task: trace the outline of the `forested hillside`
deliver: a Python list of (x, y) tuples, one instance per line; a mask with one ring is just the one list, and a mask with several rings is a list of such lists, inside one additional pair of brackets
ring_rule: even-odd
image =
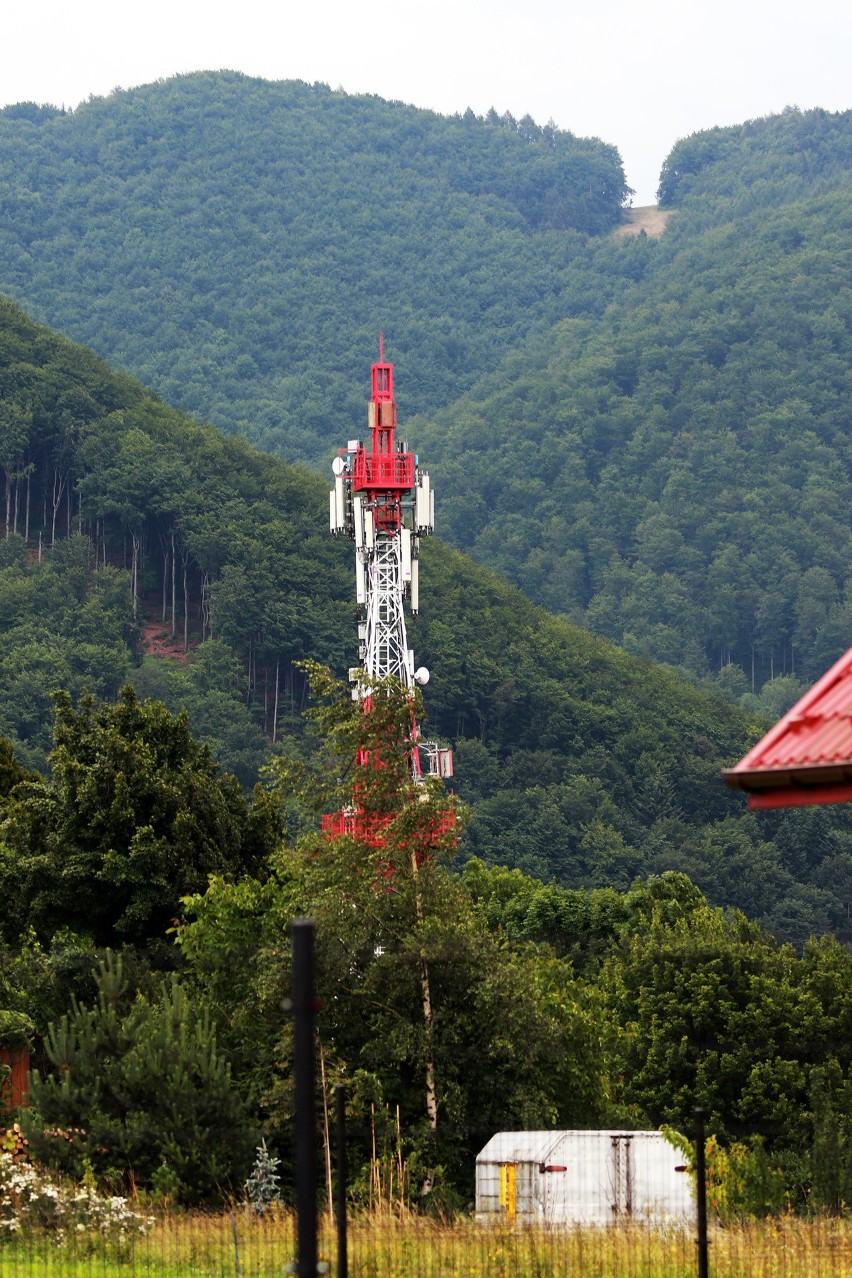
[[(700, 678), (715, 674), (723, 689), (744, 701), (776, 711), (852, 642), (850, 487), (852, 476), (852, 114), (793, 113), (678, 143), (663, 170), (662, 193), (674, 214), (641, 279), (600, 320), (569, 318), (525, 345), (453, 407), (411, 426), (435, 468), (452, 540), (518, 583), (533, 598), (625, 646)], [(795, 684), (770, 687), (778, 675), (795, 676)]]
[[(125, 678), (175, 711), (186, 705), (192, 727), (223, 765), (250, 787), (271, 744), (296, 737), (306, 686), (294, 662), (307, 655), (345, 671), (354, 658), (350, 551), (328, 537), (325, 482), (186, 418), (84, 350), (39, 328), (8, 302), (0, 308), (0, 409), (12, 455), (3, 457), (8, 534), (0, 543), (0, 734), (12, 740), (24, 765), (44, 769), (50, 747), (51, 693), (60, 688), (113, 698)], [(720, 768), (740, 756), (761, 727), (729, 704), (542, 611), (500, 577), (436, 541), (424, 553), (422, 611), (412, 634), (417, 655), (434, 671), (427, 702), (433, 729), (455, 745), (459, 792), (474, 808), (462, 851), (572, 886), (628, 886), (635, 874), (682, 868), (718, 903), (734, 904), (769, 922), (780, 935), (803, 939), (813, 928), (846, 934), (852, 889), (852, 825), (844, 811), (751, 817), (720, 782)]]
[(382, 326), (397, 369), (403, 410), (438, 481), (446, 535), (548, 608), (723, 691), (752, 711), (777, 715), (852, 639), (849, 587), (850, 222), (852, 115), (794, 111), (734, 128), (712, 130), (678, 142), (662, 168), (660, 198), (673, 215), (661, 241), (610, 239), (626, 191), (614, 148), (512, 117), (454, 118), (298, 83), (272, 84), (225, 72), (187, 76), (89, 102), (72, 114), (25, 104), (0, 113), (0, 287), (64, 331), (87, 342), (178, 404), (289, 458), (317, 461), (362, 428), (361, 374)]
[(448, 404), (533, 329), (545, 327), (566, 314), (600, 314), (636, 255), (627, 249), (602, 288), (592, 240), (618, 223), (626, 188), (620, 159), (614, 147), (508, 116), (445, 118), (427, 111), (296, 82), (270, 83), (226, 72), (194, 74), (93, 100), (70, 113), (24, 105), (0, 111), (0, 291), (21, 301), (40, 318), (136, 375), (171, 402), (290, 459), (316, 460), (363, 423), (358, 387), (365, 350), (375, 350), (380, 327), (387, 331), (410, 411)]
[[(414, 650), (429, 669), (430, 731), (454, 744), (462, 837), (458, 850), (434, 834), (447, 794), (412, 783), (405, 765), (370, 772), (383, 800), (381, 875), (373, 842), (321, 836), (317, 816), (353, 799), (356, 751), (377, 752), (372, 723), (341, 686), (306, 725), (306, 657), (345, 671), (355, 658), (351, 548), (327, 536), (326, 480), (171, 408), (137, 382), (0, 300), (0, 1047), (33, 1050), (30, 1107), (20, 1114), (32, 1155), (91, 1187), (210, 1207), (241, 1188), (261, 1128), (288, 1164), (292, 1123), (289, 921), (309, 912), (317, 925), (318, 1030), (326, 1082), (347, 1081), (353, 1201), (371, 1204), (374, 1181), (393, 1165), (412, 1209), (450, 1213), (470, 1202), (473, 1155), (498, 1127), (686, 1125), (700, 1103), (719, 1146), (715, 1172), (726, 1219), (770, 1211), (845, 1212), (852, 1187), (851, 999), (852, 819), (848, 806), (750, 815), (719, 777), (766, 725), (760, 716), (848, 639), (849, 118), (800, 113), (679, 142), (662, 173), (662, 198), (675, 212), (662, 242), (607, 240), (625, 191), (613, 149), (507, 118), (453, 120), (314, 88), (204, 74), (90, 103), (72, 116), (27, 105), (0, 113), (0, 275), (20, 298), (106, 349), (196, 410), (311, 460), (361, 427), (376, 328), (393, 327), (404, 431), (440, 476), (438, 520), (491, 567), (436, 539), (425, 542)], [(629, 653), (534, 603), (519, 587), (633, 648)], [(694, 685), (721, 664), (720, 686), (743, 706)], [(387, 700), (394, 723), (410, 723), (408, 702)], [(410, 411), (444, 405), (435, 423)]]

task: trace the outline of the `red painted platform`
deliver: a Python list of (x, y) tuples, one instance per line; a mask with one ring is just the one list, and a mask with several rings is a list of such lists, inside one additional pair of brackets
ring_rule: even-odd
[(723, 773), (726, 784), (748, 792), (750, 808), (775, 808), (852, 801), (852, 652), (851, 648), (831, 668), (753, 748), (735, 767)]
[(363, 449), (359, 449), (355, 457), (354, 467), (353, 488), (358, 491), (375, 489), (386, 490), (392, 489), (407, 490), (413, 487), (415, 482), (415, 468), (414, 455), (410, 453), (379, 454), (367, 452)]

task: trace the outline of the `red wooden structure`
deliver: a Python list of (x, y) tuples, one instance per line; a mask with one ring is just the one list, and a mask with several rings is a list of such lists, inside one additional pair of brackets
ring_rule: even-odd
[(751, 808), (776, 808), (852, 801), (852, 652), (851, 648), (835, 664), (752, 749), (736, 766), (723, 774), (727, 785), (747, 791)]
[(30, 1060), (28, 1048), (11, 1048), (0, 1045), (0, 1066), (11, 1066), (11, 1073), (0, 1091), (0, 1114), (8, 1112), (26, 1104), (28, 1093), (28, 1077)]

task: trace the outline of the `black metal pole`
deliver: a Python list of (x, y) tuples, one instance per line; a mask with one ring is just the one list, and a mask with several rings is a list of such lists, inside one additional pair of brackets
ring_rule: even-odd
[(708, 1244), (706, 1198), (706, 1172), (704, 1110), (696, 1107), (695, 1114), (695, 1150), (697, 1245), (698, 1266), (697, 1268), (698, 1278), (708, 1278)]
[(337, 1179), (336, 1209), (337, 1221), (337, 1278), (348, 1278), (347, 1223), (347, 1154), (345, 1110), (346, 1094), (345, 1084), (338, 1084), (335, 1089), (336, 1103), (336, 1133)]
[(316, 1156), (316, 1092), (314, 1034), (315, 1012), (314, 987), (314, 924), (308, 919), (296, 919), (292, 925), (294, 1047), (295, 1097), (295, 1149), (294, 1166), (296, 1186), (297, 1228), (297, 1255), (296, 1272), (299, 1278), (316, 1278), (317, 1270)]

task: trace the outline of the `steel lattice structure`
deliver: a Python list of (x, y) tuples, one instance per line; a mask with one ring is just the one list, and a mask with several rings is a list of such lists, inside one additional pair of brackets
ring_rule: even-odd
[(367, 554), (365, 565), (365, 634), (363, 644), (363, 664), (365, 673), (379, 679), (392, 675), (412, 689), (415, 675), (407, 643), (403, 599), (406, 585), (401, 552), (401, 537), (381, 537)]
[[(371, 370), (371, 397), (368, 410), (369, 441), (350, 440), (333, 461), (334, 486), (330, 493), (330, 530), (334, 536), (345, 536), (355, 543), (355, 589), (358, 611), (359, 666), (349, 669), (355, 699), (362, 698), (364, 685), (391, 676), (412, 694), (416, 684), (425, 685), (430, 677), (425, 667), (415, 668), (413, 651), (408, 646), (405, 610), (407, 604), (414, 615), (419, 609), (419, 539), (434, 530), (434, 496), (428, 474), (406, 442), (396, 440), (397, 415), (393, 384), (393, 365), (384, 359), (383, 340), (380, 335), (380, 357)], [(452, 752), (432, 742), (422, 742), (412, 715), (410, 765), (415, 781), (425, 773), (445, 777), (452, 776)], [(356, 813), (343, 813), (324, 818), (324, 828), (333, 833), (350, 832)]]

